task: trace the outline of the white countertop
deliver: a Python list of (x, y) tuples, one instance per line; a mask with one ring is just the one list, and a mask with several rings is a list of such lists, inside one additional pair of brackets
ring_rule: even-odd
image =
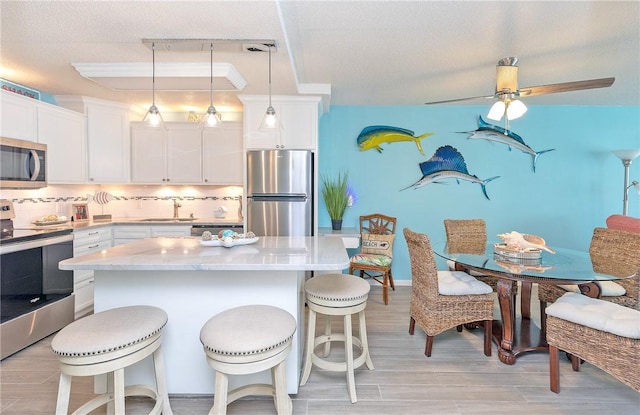
[(337, 271), (349, 267), (349, 258), (341, 238), (307, 237), (260, 237), (258, 241), (249, 245), (236, 246), (231, 248), (200, 246), (200, 237), (179, 237), (171, 238), (150, 238), (106, 249), (100, 252), (60, 261), (59, 267), (63, 270), (211, 270), (243, 270), (247, 271), (258, 270), (298, 270)]

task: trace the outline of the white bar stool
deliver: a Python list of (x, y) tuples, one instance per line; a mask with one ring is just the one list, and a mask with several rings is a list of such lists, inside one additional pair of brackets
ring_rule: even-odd
[[(292, 413), (292, 403), (286, 388), (285, 360), (291, 349), (291, 342), (296, 329), (296, 322), (294, 317), (286, 311), (276, 307), (265, 305), (247, 305), (226, 310), (209, 319), (201, 329), (200, 340), (203, 345), (208, 364), (216, 371), (214, 399), (214, 403), (209, 415), (226, 415), (227, 405), (243, 397), (250, 395), (265, 395), (274, 396), (277, 413), (281, 415)], [(228, 390), (228, 375), (241, 375), (257, 373), (271, 368), (272, 384), (251, 384), (239, 387), (231, 391)]]
[[(68, 414), (72, 376), (91, 376), (108, 374), (108, 391), (83, 404), (73, 414), (86, 414), (108, 403), (108, 411), (117, 414), (125, 414), (125, 396), (146, 396), (156, 401), (150, 414), (172, 415), (165, 381), (164, 366), (161, 349), (161, 335), (168, 319), (166, 312), (160, 308), (149, 306), (129, 306), (103, 311), (72, 322), (55, 335), (50, 346), (58, 357), (61, 371), (56, 410), (57, 415)], [(153, 354), (156, 387), (144, 385), (124, 386), (124, 369), (144, 359)]]
[[(305, 288), (307, 304), (309, 309), (309, 319), (303, 372), (300, 385), (305, 385), (308, 380), (313, 364), (325, 370), (346, 372), (349, 397), (352, 403), (357, 402), (354, 374), (355, 369), (365, 364), (370, 371), (374, 369), (369, 352), (366, 332), (365, 311), (370, 285), (361, 278), (352, 275), (342, 274), (324, 274), (312, 278), (306, 282)], [(315, 348), (324, 343), (324, 357), (328, 357), (330, 350), (330, 342), (343, 341), (345, 345), (345, 362), (334, 362), (322, 358), (315, 353)], [(344, 334), (332, 334), (331, 329), (331, 321), (330, 316), (344, 316)], [(325, 334), (315, 338), (316, 317), (317, 313), (325, 315)], [(353, 314), (358, 314), (359, 337), (353, 336), (352, 331), (352, 318)], [(361, 354), (354, 359), (353, 345), (361, 349)]]

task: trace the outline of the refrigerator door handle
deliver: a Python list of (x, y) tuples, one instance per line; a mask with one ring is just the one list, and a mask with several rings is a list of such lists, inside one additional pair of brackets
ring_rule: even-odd
[(258, 194), (251, 195), (247, 198), (256, 201), (266, 201), (281, 202), (290, 201), (307, 202), (308, 196), (304, 194), (277, 195)]

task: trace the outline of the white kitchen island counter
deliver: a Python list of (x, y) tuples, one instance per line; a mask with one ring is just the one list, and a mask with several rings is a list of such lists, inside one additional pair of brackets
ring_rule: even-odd
[[(199, 338), (200, 329), (209, 318), (226, 309), (242, 305), (265, 304), (277, 306), (290, 312), (297, 319), (297, 329), (291, 353), (287, 360), (287, 388), (289, 393), (297, 393), (300, 374), (304, 334), (304, 284), (306, 271), (332, 271), (339, 272), (348, 267), (349, 259), (341, 238), (307, 237), (260, 237), (256, 243), (229, 248), (200, 246), (198, 237), (150, 238), (115, 247), (96, 253), (62, 261), (59, 266), (64, 270), (94, 270), (95, 312), (130, 305), (154, 305), (164, 309), (170, 317), (163, 333), (163, 348), (168, 388), (171, 394), (212, 394), (214, 390), (214, 371), (208, 366)], [(147, 359), (129, 370), (126, 376), (126, 383), (153, 382), (151, 362)], [(269, 372), (253, 376), (230, 378), (230, 388), (249, 382), (269, 382)]]

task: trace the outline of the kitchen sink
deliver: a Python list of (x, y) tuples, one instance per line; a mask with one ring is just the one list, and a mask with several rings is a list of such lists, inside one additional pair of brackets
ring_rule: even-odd
[(148, 218), (144, 219), (141, 219), (142, 222), (191, 222), (197, 220), (197, 218)]

